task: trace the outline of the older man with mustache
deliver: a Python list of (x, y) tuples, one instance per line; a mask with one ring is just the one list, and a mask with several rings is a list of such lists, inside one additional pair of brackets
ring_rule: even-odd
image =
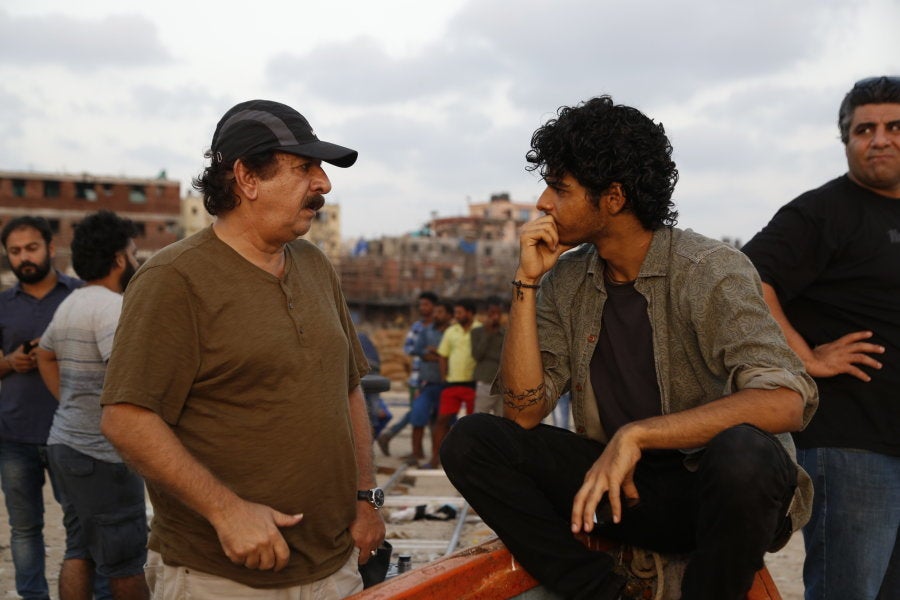
[(321, 162), (349, 168), (358, 152), (319, 140), (306, 119), (294, 109), (272, 101), (256, 100), (235, 105), (219, 121), (207, 156), (212, 162), (193, 184), (203, 195), (206, 209), (218, 218), (213, 226), (158, 253), (138, 271), (127, 291), (103, 395), (103, 430), (122, 455), (146, 478), (154, 510), (146, 575), (155, 598), (199, 598), (341, 598), (363, 587), (356, 565), (367, 561), (384, 538), (384, 524), (378, 512), (383, 497), (375, 485), (370, 427), (359, 382), (368, 369), (333, 267), (315, 246), (297, 238), (308, 231), (331, 186)]

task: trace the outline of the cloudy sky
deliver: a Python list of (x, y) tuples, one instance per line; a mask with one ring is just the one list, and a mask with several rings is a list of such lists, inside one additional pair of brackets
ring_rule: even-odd
[(357, 148), (361, 157), (353, 169), (329, 169), (334, 187), (329, 199), (342, 205), (344, 237), (394, 235), (419, 228), (435, 212), (442, 216), (465, 214), (467, 202), (485, 201), (492, 193), (507, 191), (518, 201), (534, 202), (542, 189), (539, 178), (523, 170), (531, 132), (558, 109), (605, 92), (663, 122), (672, 140), (681, 176), (676, 192), (681, 224), (715, 237), (750, 238), (783, 202), (846, 171), (835, 122), (838, 103), (855, 80), (874, 74), (900, 74), (900, 4), (895, 0), (552, 0), (381, 0), (226, 2), (207, 0), (3, 0), (0, 4), (0, 169), (153, 177), (163, 169), (186, 190), (199, 170), (217, 120), (232, 104), (255, 97), (290, 103), (310, 119), (321, 138)]

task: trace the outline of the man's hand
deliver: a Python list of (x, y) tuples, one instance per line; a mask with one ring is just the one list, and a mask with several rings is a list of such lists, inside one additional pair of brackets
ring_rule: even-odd
[(532, 283), (538, 281), (542, 275), (552, 268), (561, 254), (573, 247), (560, 243), (556, 223), (550, 215), (544, 215), (524, 225), (520, 232), (520, 261), (517, 276), (526, 280), (525, 283)]
[(237, 499), (212, 522), (226, 556), (234, 563), (252, 569), (280, 571), (288, 564), (290, 551), (279, 529), (296, 525), (302, 520), (303, 514), (287, 515), (264, 505)]
[(357, 501), (357, 517), (350, 526), (350, 530), (355, 546), (359, 548), (359, 565), (365, 564), (373, 556), (372, 552), (379, 548), (385, 536), (385, 526), (379, 511), (366, 501)]
[(886, 349), (882, 346), (862, 341), (872, 337), (873, 333), (869, 331), (860, 331), (845, 335), (835, 341), (817, 346), (812, 349), (812, 358), (808, 360), (805, 366), (810, 375), (816, 377), (830, 377), (842, 374), (848, 374), (866, 382), (871, 381), (871, 377), (856, 365), (863, 365), (876, 369), (881, 369), (883, 365), (868, 354), (883, 354)]
[(618, 430), (601, 455), (585, 475), (584, 482), (574, 499), (571, 521), (572, 533), (589, 532), (593, 530), (595, 512), (604, 495), (608, 494), (614, 524), (621, 521), (623, 495), (628, 499), (639, 499), (638, 493), (633, 481), (634, 470), (641, 456), (641, 449), (631, 433), (632, 425), (626, 425)]
[(12, 352), (4, 356), (4, 360), (8, 362), (13, 371), (20, 373), (27, 373), (37, 368), (36, 350), (39, 339), (36, 339), (29, 343), (31, 347), (29, 352), (25, 352), (23, 345), (21, 345)]

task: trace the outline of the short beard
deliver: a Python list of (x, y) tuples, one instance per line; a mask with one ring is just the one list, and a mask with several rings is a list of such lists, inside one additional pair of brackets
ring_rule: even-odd
[[(24, 284), (35, 284), (41, 282), (50, 273), (51, 267), (51, 262), (49, 253), (41, 264), (36, 264), (29, 261), (24, 261), (12, 270), (19, 281)], [(23, 272), (23, 268), (29, 266), (34, 268), (33, 273), (28, 273)]]
[(136, 269), (132, 266), (131, 262), (126, 259), (125, 270), (121, 273), (119, 282), (120, 284), (121, 291), (124, 292), (128, 284), (132, 278), (136, 271)]

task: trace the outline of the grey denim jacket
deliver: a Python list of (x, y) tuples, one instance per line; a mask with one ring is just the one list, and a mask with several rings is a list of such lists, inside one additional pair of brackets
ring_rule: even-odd
[[(745, 388), (772, 389), (783, 387), (799, 392), (804, 401), (803, 426), (808, 423), (818, 404), (818, 390), (795, 353), (791, 350), (763, 300), (759, 276), (749, 260), (736, 249), (688, 230), (665, 228), (656, 231), (634, 287), (646, 298), (652, 331), (657, 376), (663, 414), (686, 410), (715, 400)], [(537, 320), (547, 396), (546, 411), (552, 410), (560, 394), (572, 390), (572, 409), (577, 433), (606, 443), (590, 379), (589, 365), (597, 343), (603, 307), (607, 296), (603, 277), (604, 263), (593, 244), (586, 244), (561, 256), (554, 268), (543, 277), (537, 299)], [(798, 530), (809, 518), (813, 489), (808, 475), (798, 466), (798, 484), (790, 510), (793, 529)], [(796, 449), (789, 433), (776, 436), (796, 463)], [(690, 468), (692, 449), (685, 449), (686, 462)]]

